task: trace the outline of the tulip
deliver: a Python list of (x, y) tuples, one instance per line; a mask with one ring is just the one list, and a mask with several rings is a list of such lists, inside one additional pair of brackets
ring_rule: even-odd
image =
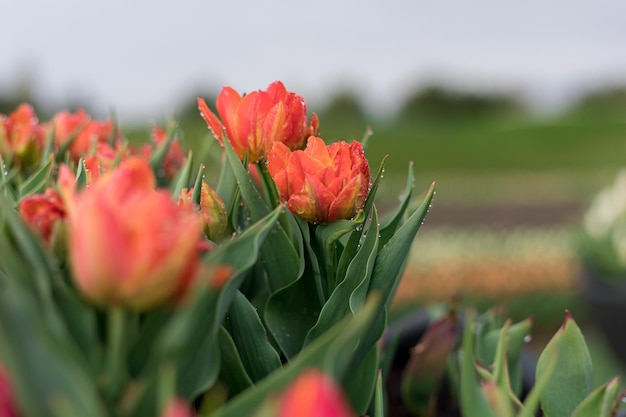
[(17, 409), (11, 387), (10, 383), (9, 378), (1, 363), (0, 366), (0, 417), (17, 417), (18, 415)]
[[(200, 197), (199, 212), (202, 219), (204, 231), (207, 238), (211, 240), (216, 241), (222, 238), (227, 230), (228, 222), (228, 215), (224, 203), (215, 190), (206, 183), (202, 181)], [(188, 204), (192, 202), (193, 189), (183, 188), (179, 197), (179, 205)]]
[(315, 370), (308, 370), (303, 373), (285, 392), (280, 400), (279, 407), (278, 417), (315, 417), (320, 416), (349, 417), (354, 416), (341, 390), (333, 380), (319, 371)]
[(74, 113), (63, 111), (54, 116), (53, 121), (55, 132), (55, 144), (60, 147), (65, 145), (69, 140), (73, 140), (69, 147), (69, 151), (70, 155), (74, 161), (78, 161), (82, 157), (87, 156), (92, 148), (99, 143), (107, 143), (113, 131), (113, 121), (94, 121), (84, 110), (80, 109)]
[(43, 238), (44, 242), (49, 245), (52, 241), (58, 224), (63, 221), (66, 216), (66, 212), (64, 204), (60, 197), (55, 190), (48, 188), (43, 194), (31, 195), (23, 199), (19, 205), (19, 214), (26, 224)]
[(191, 205), (179, 206), (172, 201), (168, 192), (155, 190), (155, 177), (147, 161), (139, 158), (130, 158), (102, 176), (88, 188), (77, 194), (68, 186), (67, 169), (59, 173), (59, 181), (63, 197), (69, 202), (68, 231), (71, 264), (76, 285), (86, 297), (96, 304), (127, 307), (137, 310), (145, 310), (170, 300), (175, 300), (183, 296), (195, 274), (198, 264), (198, 243), (201, 237), (202, 227), (201, 220)]
[(198, 104), (201, 115), (216, 138), (223, 144), (222, 133), (225, 129), (227, 137), (239, 158), (243, 160), (247, 152), (249, 162), (253, 163), (264, 159), (271, 148), (274, 141), (281, 142), (290, 149), (301, 149), (307, 137), (317, 134), (319, 124), (317, 116), (313, 115), (311, 125), (308, 125), (306, 114), (306, 105), (303, 98), (292, 92), (288, 92), (281, 82), (276, 81), (265, 90), (255, 91), (242, 96), (231, 87), (224, 87), (217, 98), (217, 109), (222, 121), (210, 110), (203, 99), (198, 98)]
[(275, 143), (268, 157), (268, 169), (280, 193), (281, 198), (292, 212), (310, 222), (326, 223), (342, 219), (352, 218), (363, 206), (368, 193), (370, 176), (369, 166), (360, 143), (355, 141), (350, 144), (342, 141), (326, 146), (322, 139), (313, 136), (308, 139), (306, 150), (291, 151), (281, 143)]
[(33, 108), (27, 104), (21, 104), (15, 111), (6, 116), (0, 114), (0, 155), (7, 160), (14, 160), (23, 167), (29, 167), (38, 161), (42, 153), (45, 142), (45, 127), (39, 124), (38, 120)]
[[(186, 159), (179, 141), (174, 138), (170, 143), (164, 158), (162, 165), (165, 177), (170, 180), (174, 178), (184, 164)], [(141, 148), (139, 153), (144, 157), (149, 160), (154, 152), (167, 138), (166, 131), (160, 127), (154, 127), (152, 130), (152, 143), (144, 146)]]

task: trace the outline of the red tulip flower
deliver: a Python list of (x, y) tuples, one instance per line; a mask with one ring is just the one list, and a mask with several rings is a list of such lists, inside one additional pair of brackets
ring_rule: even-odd
[(2, 364), (0, 364), (0, 417), (18, 417), (17, 407), (15, 401), (12, 390), (8, 375), (3, 368)]
[(310, 222), (326, 223), (342, 219), (350, 219), (363, 207), (369, 190), (370, 173), (369, 166), (360, 143), (355, 141), (350, 144), (342, 141), (326, 146), (322, 139), (312, 136), (308, 140), (306, 149), (291, 152), (283, 143), (275, 143), (268, 157), (268, 165), (269, 171), (280, 193), (281, 198), (292, 212)]
[(317, 417), (322, 416), (345, 417), (350, 417), (354, 416), (342, 392), (336, 383), (329, 377), (316, 370), (310, 370), (303, 373), (286, 391), (280, 399), (278, 417)]
[(147, 161), (139, 158), (130, 158), (102, 176), (89, 187), (76, 195), (68, 188), (67, 169), (60, 173), (60, 182), (64, 197), (68, 202), (68, 225), (70, 260), (77, 286), (87, 298), (98, 304), (128, 307), (140, 311), (183, 296), (195, 274), (198, 264), (198, 245), (202, 232), (202, 222), (191, 204), (180, 206), (173, 202), (168, 192), (155, 190), (155, 177)]
[(21, 104), (15, 111), (6, 116), (0, 114), (0, 155), (7, 160), (14, 160), (19, 163), (22, 167), (28, 167), (37, 162), (41, 156), (45, 142), (46, 128), (39, 123), (33, 107), (27, 104)]
[(217, 109), (222, 121), (210, 110), (203, 99), (198, 98), (198, 104), (201, 115), (208, 125), (215, 137), (222, 143), (222, 134), (224, 130), (237, 155), (243, 160), (247, 152), (249, 162), (253, 163), (264, 159), (271, 148), (274, 141), (281, 142), (290, 149), (298, 149), (302, 147), (307, 137), (317, 134), (319, 123), (316, 115), (312, 117), (311, 125), (308, 125), (306, 114), (306, 105), (303, 98), (292, 92), (288, 92), (280, 81), (276, 81), (269, 86), (267, 90), (258, 90), (242, 96), (231, 87), (224, 87), (217, 98)]
[(54, 189), (49, 188), (42, 194), (30, 195), (21, 201), (19, 207), (19, 213), (23, 220), (27, 224), (42, 237), (46, 244), (50, 244), (53, 239), (54, 232), (57, 224), (66, 217), (66, 212), (64, 204), (61, 198)]
[(68, 141), (75, 137), (69, 148), (70, 155), (74, 161), (78, 161), (82, 157), (87, 157), (91, 149), (99, 143), (107, 143), (113, 131), (113, 121), (99, 121), (91, 120), (91, 116), (81, 109), (73, 113), (63, 111), (56, 114), (53, 119), (53, 123), (55, 131), (55, 142), (57, 146), (63, 146)]

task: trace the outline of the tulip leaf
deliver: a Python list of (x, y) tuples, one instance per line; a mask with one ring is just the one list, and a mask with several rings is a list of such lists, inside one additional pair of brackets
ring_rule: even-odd
[[(344, 317), (362, 306), (365, 300), (367, 288), (368, 288), (377, 251), (378, 237), (377, 219), (376, 210), (374, 210), (370, 229), (366, 236), (364, 241), (349, 266), (345, 277), (339, 284), (331, 294), (329, 298), (323, 306), (316, 324), (308, 331), (304, 344), (306, 345), (344, 318)], [(360, 288), (365, 289), (355, 296), (354, 304), (352, 302), (356, 291)]]
[(316, 255), (310, 245), (308, 223), (300, 219), (297, 222), (304, 237), (303, 241), (304, 247), (303, 256), (304, 272), (302, 276), (286, 287), (272, 294), (267, 302), (264, 314), (266, 325), (285, 356), (290, 359), (299, 353), (303, 346), (309, 329), (313, 327), (318, 319), (324, 300), (320, 269)]
[(178, 199), (183, 189), (184, 188), (188, 188), (191, 177), (191, 173), (193, 162), (193, 153), (190, 149), (185, 163), (182, 168), (179, 172), (176, 180), (172, 182), (172, 194), (174, 201), (178, 201)]
[(81, 158), (78, 163), (77, 165), (76, 182), (76, 188), (77, 190), (81, 190), (87, 186), (87, 170), (85, 166), (85, 162), (83, 158)]
[(16, 286), (4, 286), (0, 292), (0, 358), (11, 374), (20, 409), (27, 415), (38, 416), (92, 416), (96, 417), (107, 415), (98, 393), (90, 370), (86, 369), (79, 350), (69, 343), (67, 338), (62, 338), (48, 327), (34, 298)]
[[(351, 233), (338, 262), (336, 275), (340, 277), (344, 276), (348, 267), (355, 255), (361, 242), (363, 232), (365, 228), (361, 227)], [(378, 172), (368, 194), (363, 210), (363, 222), (369, 218), (370, 211), (374, 205), (375, 196), (379, 186), (384, 170), (384, 166), (388, 155), (386, 155), (381, 162)]]
[(201, 202), (201, 196), (202, 180), (204, 176), (204, 171), (205, 167), (204, 164), (200, 164), (196, 178), (194, 183), (192, 195), (191, 200), (198, 208)]
[(382, 372), (379, 370), (378, 372), (374, 397), (367, 414), (372, 417), (385, 417), (385, 402), (384, 387), (383, 383), (384, 379)]
[(247, 374), (236, 346), (230, 334), (222, 327), (220, 327), (219, 336), (219, 341), (221, 361), (220, 378), (227, 384), (229, 391), (229, 396), (234, 396), (247, 389), (253, 387), (253, 382)]
[[(521, 353), (525, 344), (525, 340), (529, 335), (534, 321), (530, 318), (511, 325), (507, 332), (507, 348), (506, 353), (511, 389), (517, 395), (521, 394), (522, 384), (522, 368)], [(500, 329), (494, 329), (489, 331), (481, 337), (479, 337), (479, 343), (477, 343), (477, 352), (476, 356), (481, 363), (486, 366), (492, 363), (495, 359), (495, 353), (500, 333)]]
[(612, 417), (612, 414), (614, 406), (619, 399), (619, 391), (620, 387), (619, 378), (615, 377), (592, 392), (577, 406), (571, 416), (572, 417)]
[(280, 357), (269, 342), (266, 331), (255, 309), (241, 292), (237, 292), (230, 307), (229, 312), (226, 318), (226, 326), (236, 345), (246, 370), (252, 381), (256, 382), (262, 379), (275, 370), (281, 367)]
[(548, 384), (549, 388), (541, 394), (541, 407), (546, 417), (570, 417), (575, 408), (590, 392), (592, 380), (592, 367), (590, 355), (582, 333), (570, 314), (567, 311), (563, 324), (544, 349), (538, 360), (536, 374), (536, 379), (540, 378), (542, 373), (546, 368), (552, 357), (556, 357), (556, 366), (550, 377)]
[(56, 128), (53, 123), (50, 129), (49, 129), (47, 134), (45, 143), (40, 160), (40, 166), (46, 165), (48, 161), (52, 154), (54, 145), (54, 140)]
[(426, 214), (434, 193), (434, 182), (428, 191), (424, 200), (417, 209), (407, 220), (386, 244), (380, 249), (376, 258), (368, 292), (376, 291), (381, 294), (382, 302), (383, 307), (380, 312), (380, 317), (374, 322), (377, 327), (372, 327), (371, 331), (367, 334), (368, 339), (364, 342), (364, 347), (371, 343), (375, 343), (383, 332), (386, 321), (386, 310), (389, 303), (393, 296), (406, 263), (411, 244), (419, 229)]
[[(267, 238), (267, 243), (261, 247), (261, 257), (267, 272), (271, 291), (274, 292), (294, 282), (302, 273), (302, 265), (297, 251), (289, 237), (280, 224), (276, 224), (273, 230)], [(252, 221), (257, 221), (270, 211), (249, 174), (234, 151), (229, 141), (223, 141), (227, 159), (234, 174), (243, 200), (246, 204)]]
[(374, 394), (376, 386), (376, 382), (379, 371), (378, 365), (379, 361), (379, 352), (376, 344), (370, 350), (363, 360), (358, 363), (358, 365), (343, 384), (345, 392), (358, 416), (365, 414)]
[(273, 373), (263, 380), (253, 389), (249, 389), (232, 399), (221, 408), (209, 416), (230, 417), (250, 416), (263, 402), (268, 394), (280, 392), (291, 382), (297, 378), (305, 369), (313, 367), (321, 369), (338, 381), (344, 381), (349, 375), (351, 370), (332, 358), (339, 352), (345, 352), (349, 355), (358, 345), (360, 339), (370, 326), (380, 307), (379, 297), (372, 297), (355, 316), (346, 318), (305, 348), (297, 357), (282, 369)]
[(365, 218), (361, 210), (353, 220), (338, 220), (327, 224), (315, 225), (315, 231), (316, 243), (314, 244), (317, 251), (318, 258), (324, 267), (323, 269), (327, 284), (327, 288), (329, 292), (333, 291), (343, 277), (337, 276), (337, 240), (348, 232), (353, 231), (359, 227), (363, 227), (362, 224)]
[(41, 166), (38, 171), (33, 174), (23, 183), (19, 187), (19, 193), (21, 199), (29, 195), (34, 194), (42, 193), (45, 189), (49, 182), (51, 177), (54, 165), (54, 159), (50, 156), (47, 163)]
[(466, 315), (466, 320), (463, 335), (462, 348), (460, 385), (460, 407), (464, 416), (496, 417), (487, 400), (484, 396), (481, 390), (474, 366), (475, 360), (473, 352), (474, 346), (475, 312), (469, 310)]
[(410, 162), (409, 166), (407, 182), (401, 201), (395, 212), (385, 224), (381, 226), (380, 239), (382, 245), (384, 245), (394, 234), (400, 225), (401, 224), (410, 202), (413, 193), (414, 185), (413, 162)]

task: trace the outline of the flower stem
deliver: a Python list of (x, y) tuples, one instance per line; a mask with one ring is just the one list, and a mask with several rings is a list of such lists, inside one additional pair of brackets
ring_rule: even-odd
[(106, 365), (107, 381), (107, 391), (110, 397), (114, 399), (120, 394), (123, 382), (124, 374), (124, 338), (126, 317), (123, 309), (119, 307), (109, 307), (107, 314), (108, 327), (107, 332), (107, 343)]

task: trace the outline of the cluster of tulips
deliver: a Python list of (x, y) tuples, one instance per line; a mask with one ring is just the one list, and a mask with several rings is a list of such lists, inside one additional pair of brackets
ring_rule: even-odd
[(412, 241), (424, 219), (434, 192), (432, 186), (417, 209), (412, 202), (413, 177), (410, 168), (406, 188), (397, 210), (380, 221), (374, 201), (384, 163), (373, 177), (361, 141), (328, 143), (320, 137), (318, 116), (308, 117), (305, 100), (276, 81), (266, 89), (243, 95), (226, 86), (216, 100), (217, 115), (199, 98), (199, 113), (222, 148), (219, 178), (205, 179), (206, 155), (183, 151), (177, 129), (154, 128), (148, 145), (132, 146), (112, 120), (98, 121), (83, 111), (58, 113), (48, 121), (40, 123), (33, 108), (25, 103), (0, 120), (0, 416), (188, 416), (197, 415), (244, 416), (327, 416), (383, 415), (381, 352), (377, 342), (386, 327), (387, 309), (401, 276)]

